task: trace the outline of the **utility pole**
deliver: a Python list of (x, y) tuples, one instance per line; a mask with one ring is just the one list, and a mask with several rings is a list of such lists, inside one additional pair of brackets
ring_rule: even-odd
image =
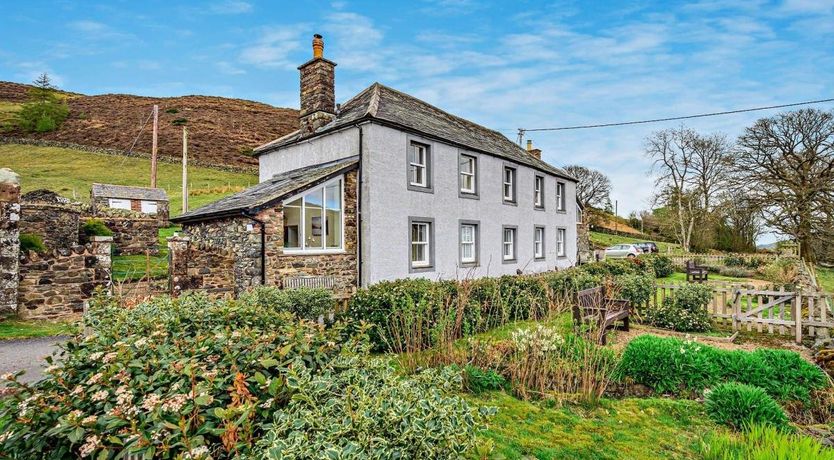
[(619, 231), (618, 230), (618, 218), (617, 220), (618, 214), (618, 200), (615, 200), (615, 220), (614, 218), (615, 226), (615, 232)]
[(158, 105), (155, 104), (153, 107), (153, 124), (152, 147), (151, 170), (151, 188), (157, 188), (157, 156), (158, 134)]
[(188, 148), (187, 144), (188, 140), (188, 128), (184, 126), (183, 129), (183, 141), (182, 164), (182, 202), (183, 208), (182, 210), (185, 214), (188, 210), (188, 197), (187, 174), (187, 158)]

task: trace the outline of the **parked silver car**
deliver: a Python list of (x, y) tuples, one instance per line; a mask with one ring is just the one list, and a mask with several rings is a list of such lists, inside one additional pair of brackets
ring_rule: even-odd
[(605, 258), (625, 258), (636, 257), (643, 252), (636, 246), (632, 244), (617, 244), (609, 247), (605, 249)]

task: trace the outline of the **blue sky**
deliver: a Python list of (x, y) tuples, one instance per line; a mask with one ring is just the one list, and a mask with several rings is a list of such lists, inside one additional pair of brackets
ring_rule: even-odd
[[(673, 116), (834, 97), (834, 0), (654, 2), (550, 2), (522, 1), (485, 3), (467, 0), (418, 0), (406, 2), (316, 1), (259, 2), (252, 0), (217, 0), (203, 3), (132, 1), (96, 3), (63, 1), (6, 3), (0, 22), (0, 79), (27, 82), (47, 70), (63, 88), (88, 94), (117, 92), (161, 96), (203, 94), (245, 98), (282, 106), (298, 107), (298, 65), (309, 58), (312, 33), (325, 35), (325, 56), (337, 62), (337, 99), (343, 101), (376, 80), (514, 137), (516, 127), (536, 128)], [(642, 150), (643, 139), (653, 131), (678, 124), (530, 134), (551, 164), (579, 163), (605, 171), (612, 179), (621, 214), (648, 207), (652, 182)], [(692, 121), (686, 125), (706, 132), (721, 131), (732, 137), (757, 118), (773, 111)]]

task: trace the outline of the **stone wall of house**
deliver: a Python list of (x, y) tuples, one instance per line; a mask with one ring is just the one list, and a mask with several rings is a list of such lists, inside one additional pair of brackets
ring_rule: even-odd
[(82, 213), (80, 208), (69, 204), (34, 202), (27, 202), (24, 197), (21, 207), (21, 216), (20, 229), (21, 233), (37, 235), (42, 238), (45, 246), (49, 249), (66, 249), (78, 245)]
[(159, 243), (158, 238), (161, 221), (157, 219), (149, 218), (111, 217), (98, 216), (97, 218), (101, 220), (113, 233), (114, 253), (126, 255), (143, 255), (148, 251), (153, 255), (159, 254)]
[(19, 233), (18, 226), (20, 213), (19, 200), (20, 185), (17, 175), (7, 169), (0, 169), (0, 315), (14, 314), (17, 310), (19, 247)]
[[(225, 284), (231, 284), (234, 294), (238, 295), (248, 289), (261, 284), (261, 227), (255, 220), (243, 216), (183, 225), (183, 236), (170, 238), (168, 243), (170, 258), (169, 270), (172, 293), (176, 294), (189, 289), (200, 289), (219, 291), (225, 288)], [(264, 225), (266, 284), (283, 287), (285, 278), (307, 276), (333, 276), (336, 281), (334, 295), (345, 298), (355, 292), (357, 284), (357, 175), (355, 171), (346, 174), (344, 196), (344, 252), (329, 254), (285, 254), (283, 250), (283, 216), (281, 204), (264, 210), (254, 217)]]
[(101, 286), (108, 290), (112, 287), (111, 278), (111, 237), (92, 237), (88, 244), (56, 249), (40, 254), (31, 251), (21, 254), (19, 264), (19, 284), (17, 298), (19, 317), (26, 319), (55, 319), (67, 317), (82, 313), (86, 302), (97, 287)]

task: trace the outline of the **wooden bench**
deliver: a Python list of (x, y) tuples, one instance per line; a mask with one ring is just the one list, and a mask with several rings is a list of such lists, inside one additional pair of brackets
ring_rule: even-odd
[(603, 286), (583, 290), (578, 292), (573, 307), (573, 314), (575, 325), (578, 329), (584, 324), (594, 324), (598, 327), (599, 333), (598, 343), (605, 345), (606, 341), (607, 330), (614, 327), (616, 322), (622, 321), (624, 330), (629, 331), (629, 316), (631, 312), (631, 304), (628, 300), (610, 298), (607, 294), (607, 289)]
[(336, 278), (332, 276), (302, 276), (298, 277), (288, 277), (283, 279), (283, 288), (288, 289), (311, 288), (333, 289), (336, 285)]
[(685, 266), (687, 282), (703, 282), (708, 281), (708, 269), (705, 267), (697, 265), (693, 260), (687, 261)]

